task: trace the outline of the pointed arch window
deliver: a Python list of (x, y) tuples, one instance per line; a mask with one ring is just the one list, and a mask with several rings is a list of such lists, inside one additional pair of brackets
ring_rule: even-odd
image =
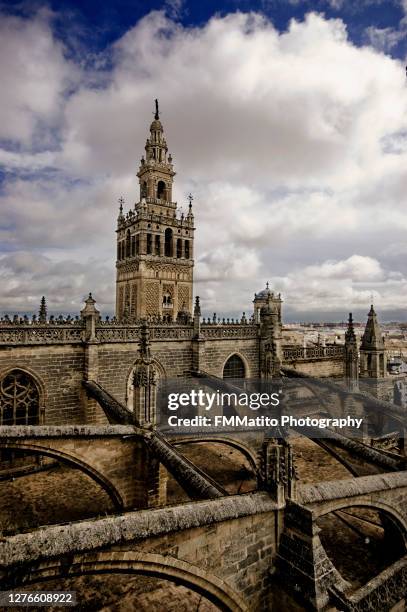
[(227, 360), (224, 366), (223, 375), (224, 379), (228, 378), (235, 379), (241, 378), (245, 378), (245, 368), (244, 363), (240, 356), (234, 354)]
[(20, 370), (13, 370), (6, 375), (1, 381), (0, 386), (0, 425), (34, 425), (39, 423), (40, 417), (40, 396), (38, 388), (33, 378), (25, 372)]

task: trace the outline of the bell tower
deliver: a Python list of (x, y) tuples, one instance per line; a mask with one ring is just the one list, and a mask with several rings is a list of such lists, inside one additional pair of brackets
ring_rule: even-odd
[(177, 203), (172, 201), (172, 190), (175, 173), (159, 116), (158, 100), (155, 100), (155, 117), (150, 126), (150, 133), (145, 146), (145, 156), (142, 157), (137, 175), (139, 180), (139, 200), (129, 212), (123, 214), (123, 203), (121, 199), (117, 226), (116, 297), (116, 317), (120, 320), (136, 319), (152, 316), (158, 316), (169, 322), (192, 315), (193, 283), (193, 264), (194, 217), (192, 211), (192, 196), (189, 196), (189, 206), (187, 215), (179, 214)]

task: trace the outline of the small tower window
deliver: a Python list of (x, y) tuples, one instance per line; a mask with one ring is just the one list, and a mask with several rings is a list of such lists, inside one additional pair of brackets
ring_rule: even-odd
[(147, 185), (146, 181), (144, 181), (141, 186), (141, 198), (146, 198), (147, 196)]
[(117, 244), (117, 260), (120, 260), (121, 258), (121, 244), (119, 241)]
[(137, 234), (136, 237), (135, 251), (136, 255), (139, 254), (140, 250), (140, 241), (139, 234)]
[(152, 254), (152, 236), (151, 234), (147, 234), (147, 254)]
[(165, 256), (168, 257), (172, 257), (173, 255), (173, 233), (172, 229), (168, 228), (165, 231)]
[(131, 237), (131, 256), (134, 257), (136, 253), (135, 252), (135, 237), (133, 234)]
[(188, 259), (190, 258), (190, 245), (189, 240), (185, 240), (185, 246), (184, 244), (185, 254), (185, 258)]
[(172, 307), (172, 301), (171, 296), (169, 293), (165, 293), (163, 296), (163, 307), (169, 308), (167, 307)]
[(164, 182), (165, 181), (159, 181), (157, 185), (157, 198), (160, 199), (165, 199), (166, 190), (166, 186)]
[(155, 255), (160, 255), (160, 237), (161, 236), (157, 235), (155, 237)]
[(130, 257), (130, 251), (131, 253), (130, 246), (130, 230), (127, 230), (126, 237), (126, 257)]
[(177, 258), (181, 258), (182, 256), (182, 241), (179, 237), (177, 240)]

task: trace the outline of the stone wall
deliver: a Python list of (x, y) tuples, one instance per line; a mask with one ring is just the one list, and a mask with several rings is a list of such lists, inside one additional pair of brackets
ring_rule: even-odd
[(303, 374), (319, 378), (320, 377), (344, 377), (344, 363), (342, 359), (334, 358), (323, 358), (321, 359), (313, 359), (295, 362), (287, 364), (291, 368)]

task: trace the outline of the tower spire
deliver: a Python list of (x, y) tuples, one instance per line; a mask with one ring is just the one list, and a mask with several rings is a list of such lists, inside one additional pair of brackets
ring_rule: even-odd
[(345, 378), (347, 385), (349, 391), (354, 391), (358, 388), (359, 368), (359, 364), (358, 345), (353, 323), (353, 318), (352, 313), (349, 313), (348, 326), (345, 335)]
[(360, 348), (361, 362), (361, 375), (365, 377), (376, 378), (383, 378), (386, 374), (386, 354), (384, 340), (375, 310), (372, 303), (368, 317)]
[(155, 99), (155, 120), (159, 120), (159, 112), (158, 99)]

